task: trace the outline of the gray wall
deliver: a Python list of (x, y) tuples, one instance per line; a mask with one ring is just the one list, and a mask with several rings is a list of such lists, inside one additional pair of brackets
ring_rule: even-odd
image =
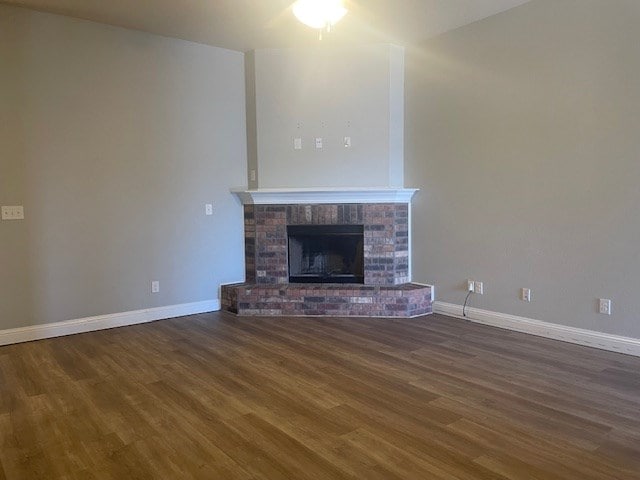
[[(246, 176), (244, 81), (244, 59), (241, 53), (0, 5), (0, 205), (25, 205), (26, 221), (0, 222), (0, 329), (217, 298), (218, 284), (243, 278), (242, 213), (237, 201), (229, 194), (229, 187), (244, 184)], [(150, 280), (161, 281), (161, 294), (150, 294)], [(204, 203), (215, 203), (215, 216), (204, 216)]]
[[(640, 201), (640, 58), (638, 46), (640, 3), (636, 0), (535, 0), (520, 7), (444, 35), (407, 54), (406, 177), (424, 190), (416, 197), (413, 212), (413, 279), (436, 283), (438, 300), (462, 305), (467, 277), (485, 282), (485, 295), (473, 297), (472, 306), (588, 329), (640, 338), (640, 220), (637, 212)], [(597, 297), (613, 299), (613, 315), (609, 317), (596, 314)], [(524, 303), (517, 298), (521, 287), (532, 288), (532, 303)]]
[[(254, 105), (250, 94), (255, 91), (256, 144), (249, 138), (250, 151), (254, 146), (256, 154), (255, 164), (258, 170), (257, 182), (260, 188), (289, 187), (374, 187), (403, 186), (404, 90), (404, 48), (388, 45), (373, 45), (333, 48), (320, 43), (316, 49), (257, 50), (247, 57), (254, 65), (246, 70), (255, 75), (247, 84), (248, 106)], [(303, 150), (294, 150), (294, 141), (296, 137), (303, 139)], [(316, 150), (314, 140), (317, 136), (323, 138), (323, 149)], [(352, 137), (352, 148), (344, 148), (344, 136)]]

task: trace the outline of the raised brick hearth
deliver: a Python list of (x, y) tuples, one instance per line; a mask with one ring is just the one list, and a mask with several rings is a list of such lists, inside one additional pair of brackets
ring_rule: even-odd
[(322, 315), (345, 316), (413, 317), (432, 313), (431, 287), (408, 283), (400, 286), (381, 286), (310, 284), (264, 285), (251, 283), (234, 285), (222, 288), (222, 310), (244, 315)]

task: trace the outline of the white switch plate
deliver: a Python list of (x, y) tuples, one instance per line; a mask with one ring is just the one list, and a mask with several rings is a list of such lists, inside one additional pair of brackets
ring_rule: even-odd
[(315, 137), (315, 143), (316, 149), (322, 149), (323, 147), (323, 140), (321, 137), (317, 137), (316, 139)]
[(2, 220), (24, 220), (24, 211), (23, 206), (1, 206), (1, 216)]
[(344, 147), (347, 148), (351, 148), (351, 137), (349, 136), (345, 136), (344, 139)]
[(302, 138), (294, 138), (294, 149), (297, 150), (301, 150), (302, 148)]
[(468, 281), (467, 279), (467, 290), (470, 292), (474, 292), (474, 281), (469, 279)]
[(599, 313), (602, 314), (607, 315), (611, 315), (611, 300), (609, 299), (599, 299)]
[(209, 216), (213, 215), (213, 205), (211, 204), (205, 204), (205, 213), (208, 217)]
[(152, 281), (151, 284), (151, 289), (152, 293), (159, 293), (160, 289), (160, 282), (158, 281)]
[(531, 300), (531, 290), (528, 288), (522, 288), (521, 291), (521, 299), (526, 302), (530, 302)]
[(253, 182), (257, 181), (256, 180), (256, 170), (251, 170), (250, 173), (250, 180)]

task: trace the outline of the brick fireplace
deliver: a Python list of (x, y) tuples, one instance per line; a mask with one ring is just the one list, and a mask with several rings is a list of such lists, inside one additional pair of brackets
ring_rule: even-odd
[[(276, 192), (268, 191), (266, 197), (243, 191), (244, 209), (246, 278), (244, 283), (223, 286), (221, 297), (223, 310), (243, 315), (312, 315), (412, 317), (431, 313), (432, 287), (410, 283), (409, 202), (386, 190), (374, 196), (372, 191), (296, 191)], [(289, 283), (288, 230), (304, 225), (323, 226), (332, 231), (338, 226), (350, 226), (361, 229), (363, 236), (363, 271), (364, 283), (333, 283), (330, 278), (320, 283)], [(332, 198), (346, 201), (330, 203)], [(411, 196), (415, 190), (408, 190)]]

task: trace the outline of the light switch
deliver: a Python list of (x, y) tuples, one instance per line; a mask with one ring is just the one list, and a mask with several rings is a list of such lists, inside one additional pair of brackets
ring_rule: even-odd
[(351, 137), (349, 136), (345, 136), (344, 139), (344, 147), (346, 148), (350, 148), (351, 146)]
[(205, 213), (208, 217), (209, 216), (213, 215), (213, 205), (211, 204), (206, 204), (205, 207)]

